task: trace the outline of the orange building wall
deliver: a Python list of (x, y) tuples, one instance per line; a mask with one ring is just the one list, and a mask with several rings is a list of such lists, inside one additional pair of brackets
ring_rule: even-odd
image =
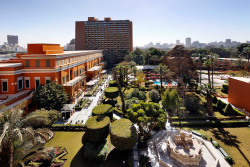
[(243, 82), (232, 78), (229, 78), (229, 83), (228, 100), (229, 102), (238, 107), (244, 109), (249, 113), (250, 113), (250, 83)]

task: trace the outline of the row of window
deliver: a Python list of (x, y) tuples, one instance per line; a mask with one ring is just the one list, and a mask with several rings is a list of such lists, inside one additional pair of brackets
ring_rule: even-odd
[[(8, 79), (2, 79), (2, 92), (8, 92)], [(23, 77), (19, 77), (17, 80), (17, 84), (16, 82), (18, 89), (18, 90), (22, 90), (23, 88)], [(27, 79), (26, 76), (24, 79), (24, 83), (25, 89), (29, 89), (30, 87), (30, 80), (29, 76)], [(39, 87), (40, 85), (40, 78), (35, 78), (35, 89)], [(51, 82), (51, 81), (50, 77), (45, 77), (45, 82), (46, 84), (50, 82)]]
[[(35, 65), (36, 67), (40, 67), (40, 60), (35, 60)], [(30, 67), (31, 65), (30, 64), (30, 60), (26, 60), (26, 67)], [(50, 67), (50, 60), (46, 60), (46, 67)]]
[(70, 63), (76, 62), (84, 59), (85, 58), (87, 57), (85, 56), (77, 56), (79, 57), (74, 57), (61, 59), (57, 59), (57, 66), (64, 65)]

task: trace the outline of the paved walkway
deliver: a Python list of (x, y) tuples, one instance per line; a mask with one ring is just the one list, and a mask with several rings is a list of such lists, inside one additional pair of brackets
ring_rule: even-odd
[[(86, 97), (84, 98), (88, 98), (93, 100), (90, 106), (86, 109), (83, 108), (81, 111), (77, 111), (70, 117), (69, 121), (72, 121), (73, 124), (77, 122), (78, 121), (83, 121), (83, 124), (85, 124), (88, 119), (92, 114), (92, 109), (96, 106), (100, 96), (104, 93), (104, 90), (107, 83), (108, 85), (108, 81), (109, 81), (111, 77), (109, 74), (107, 79), (104, 79), (104, 83), (103, 86), (99, 86), (100, 89), (96, 96), (96, 97)], [(79, 99), (84, 97), (84, 93), (80, 98), (77, 99)], [(102, 92), (101, 90), (102, 88)]]

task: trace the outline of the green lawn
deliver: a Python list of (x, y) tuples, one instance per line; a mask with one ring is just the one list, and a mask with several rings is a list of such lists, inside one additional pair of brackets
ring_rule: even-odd
[(214, 128), (195, 128), (191, 129), (203, 134), (207, 135), (209, 141), (210, 137), (211, 137), (218, 142), (223, 149), (234, 159), (235, 163), (236, 164), (232, 166), (249, 167), (250, 153), (250, 145), (249, 141), (250, 135), (250, 128), (245, 127), (247, 128), (226, 128), (222, 129)]
[(64, 158), (68, 160), (66, 162), (64, 166), (65, 167), (69, 167), (71, 163), (72, 160), (81, 148), (83, 146), (81, 140), (82, 142), (82, 137), (84, 133), (85, 132), (70, 132), (56, 131), (55, 134), (54, 138), (48, 142), (45, 146), (46, 147), (58, 147), (67, 148), (65, 149), (69, 152), (68, 153)]

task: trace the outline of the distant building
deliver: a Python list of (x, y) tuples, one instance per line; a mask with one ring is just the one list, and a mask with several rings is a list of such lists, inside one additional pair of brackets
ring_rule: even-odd
[(231, 39), (226, 39), (225, 45), (226, 47), (230, 47), (231, 45)]
[(188, 47), (191, 47), (191, 38), (189, 37), (187, 38), (186, 39), (186, 45), (184, 46)]
[(250, 43), (250, 41), (246, 41), (246, 43)]
[(93, 17), (88, 17), (88, 21), (76, 21), (75, 30), (75, 50), (103, 50), (104, 59), (108, 62), (109, 65), (115, 64), (123, 61), (124, 57), (128, 51), (133, 52), (133, 41), (132, 22), (129, 20), (111, 20), (111, 18), (106, 18), (103, 20), (99, 20)]
[(71, 43), (66, 44), (66, 50), (69, 51), (74, 51), (75, 49), (75, 39), (73, 39), (69, 42)]
[(192, 47), (199, 48), (200, 48), (200, 44), (199, 41), (193, 41), (192, 46)]
[(180, 40), (176, 40), (176, 45), (180, 45)]
[(7, 39), (8, 45), (10, 45), (14, 46), (18, 44), (18, 36), (16, 35), (7, 35)]

